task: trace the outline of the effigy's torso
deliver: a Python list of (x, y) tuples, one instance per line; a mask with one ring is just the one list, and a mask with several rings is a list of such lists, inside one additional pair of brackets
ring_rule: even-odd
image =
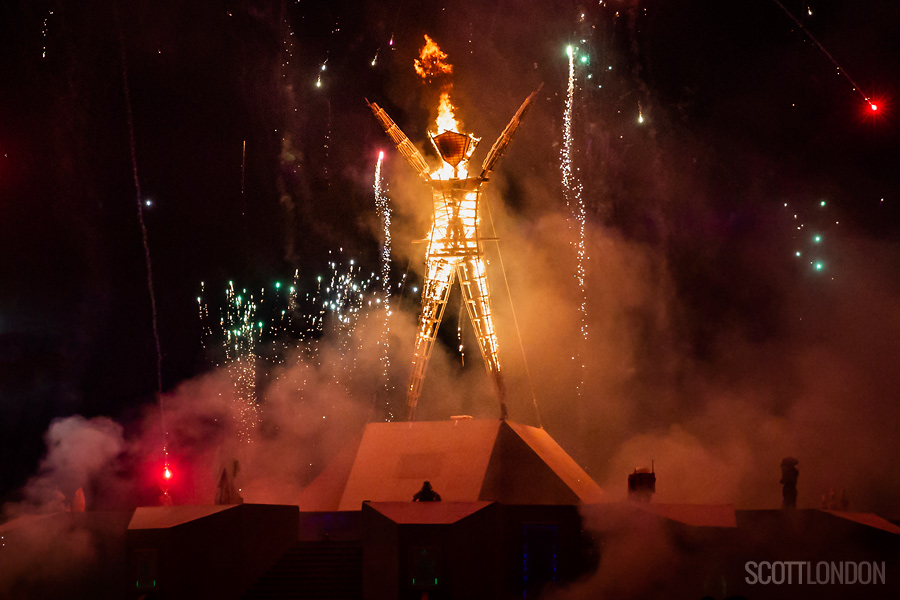
[(481, 196), (481, 187), (485, 180), (480, 178), (469, 178), (465, 179), (432, 180), (434, 211), (434, 223), (429, 234), (427, 256), (435, 258), (439, 257), (448, 259), (475, 256), (482, 253), (480, 228), (481, 214), (480, 206)]

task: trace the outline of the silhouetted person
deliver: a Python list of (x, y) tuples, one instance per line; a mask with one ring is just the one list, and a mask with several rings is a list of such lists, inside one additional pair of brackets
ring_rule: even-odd
[(243, 499), (240, 495), (234, 481), (239, 470), (239, 464), (237, 460), (233, 460), (230, 465), (223, 467), (219, 480), (215, 496), (215, 504), (220, 505), (240, 504), (243, 503)]
[(413, 502), (428, 502), (441, 501), (441, 497), (438, 493), (434, 491), (429, 481), (425, 481), (420, 491), (415, 494), (413, 498)]
[(797, 497), (797, 481), (799, 476), (799, 472), (796, 467), (799, 461), (791, 457), (787, 457), (781, 462), (782, 477), (780, 481), (783, 485), (783, 508), (788, 509), (795, 509)]

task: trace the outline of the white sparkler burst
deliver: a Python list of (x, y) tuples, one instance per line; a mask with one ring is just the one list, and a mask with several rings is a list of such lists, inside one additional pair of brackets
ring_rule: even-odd
[[(390, 291), (391, 225), (391, 212), (382, 177), (382, 168), (384, 152), (380, 151), (376, 165), (374, 180), (374, 191), (377, 214), (382, 222), (383, 241), (381, 251), (381, 296), (380, 301), (382, 305), (383, 317), (382, 329), (379, 344), (382, 349), (381, 359), (384, 382), (384, 392), (388, 392), (390, 388), (388, 373), (390, 365), (389, 349), (390, 337)], [(393, 416), (389, 411), (388, 415), (391, 419)]]
[[(356, 335), (357, 328), (380, 312), (363, 310), (364, 306), (383, 303), (380, 293), (372, 290), (375, 273), (364, 276), (360, 267), (351, 259), (349, 265), (329, 262), (330, 276), (318, 277), (316, 290), (301, 300), (299, 290), (299, 271), (295, 271), (291, 285), (274, 282), (274, 290), (261, 288), (256, 295), (245, 289), (238, 290), (231, 281), (225, 289), (225, 303), (219, 309), (219, 331), (214, 336), (208, 306), (205, 299), (205, 284), (201, 282), (201, 294), (197, 298), (204, 349), (213, 340), (222, 344), (216, 364), (227, 370), (232, 382), (236, 432), (239, 441), (251, 443), (261, 417), (267, 386), (279, 382), (287, 372), (295, 384), (299, 411), (306, 399), (307, 387), (317, 380), (315, 372), (321, 370), (330, 374), (332, 383), (350, 396), (358, 357), (363, 351), (363, 337)], [(330, 322), (331, 343), (338, 351), (337, 357), (328, 352), (329, 365), (323, 364), (319, 351), (320, 338), (325, 334), (326, 321)], [(385, 371), (389, 364), (385, 356)], [(277, 373), (270, 379), (267, 373)]]
[(572, 126), (574, 107), (575, 79), (575, 70), (574, 49), (570, 46), (566, 48), (569, 61), (569, 72), (563, 131), (563, 145), (560, 152), (560, 162), (563, 190), (566, 203), (572, 212), (576, 239), (572, 242), (576, 250), (576, 271), (575, 276), (579, 290), (580, 333), (583, 343), (575, 347), (575, 353), (572, 358), (578, 366), (580, 373), (577, 382), (576, 393), (580, 396), (584, 386), (584, 377), (586, 366), (580, 350), (588, 336), (587, 307), (587, 294), (585, 277), (587, 256), (585, 239), (586, 227), (586, 212), (581, 193), (582, 185), (573, 168), (573, 139)]
[(351, 385), (355, 371), (358, 357), (363, 349), (363, 339), (355, 333), (362, 320), (368, 320), (372, 312), (362, 310), (364, 306), (368, 306), (367, 298), (376, 274), (364, 275), (360, 266), (351, 258), (346, 272), (342, 272), (343, 266), (334, 261), (330, 262), (331, 276), (329, 280), (320, 282), (319, 298), (322, 311), (319, 320), (320, 331), (324, 324), (325, 313), (329, 311), (333, 318), (329, 328), (335, 338), (338, 352), (335, 364), (330, 368), (332, 383), (341, 388), (347, 395), (351, 395)]

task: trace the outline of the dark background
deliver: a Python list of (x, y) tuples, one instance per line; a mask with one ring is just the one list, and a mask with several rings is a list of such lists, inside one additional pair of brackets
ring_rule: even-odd
[[(156, 396), (156, 357), (134, 178), (124, 79), (126, 67), (137, 166), (153, 268), (165, 390), (213, 366), (202, 346), (196, 301), (201, 281), (218, 290), (230, 279), (259, 286), (301, 270), (301, 283), (311, 286), (333, 251), (376, 266), (378, 241), (372, 232), (371, 168), (384, 139), (363, 98), (380, 102), (413, 140), (422, 140), (432, 98), (410, 68), (425, 32), (437, 39), (456, 66), (455, 94), (485, 113), (463, 115), (489, 142), (523, 98), (541, 82), (545, 86), (508, 160), (510, 168), (558, 182), (558, 156), (567, 67), (565, 45), (574, 43), (590, 62), (579, 70), (576, 141), (590, 222), (619, 230), (623, 236), (658, 247), (667, 255), (684, 305), (684, 351), (703, 360), (717, 331), (736, 323), (761, 342), (786, 335), (783, 309), (787, 284), (826, 295), (830, 280), (792, 256), (801, 245), (783, 202), (834, 237), (878, 243), (887, 274), (895, 274), (900, 146), (897, 140), (900, 6), (890, 0), (786, 4), (880, 108), (875, 114), (826, 56), (773, 2), (617, 1), (595, 3), (502, 1), (486, 7), (483, 2), (422, 3), (399, 0), (364, 4), (255, 1), (87, 0), (83, 2), (11, 1), (0, 6), (0, 424), (0, 493), (15, 490), (34, 471), (43, 450), (42, 433), (54, 417), (109, 415), (125, 421)], [(544, 210), (512, 182), (505, 202), (518, 214)], [(852, 287), (852, 271), (846, 268), (839, 285)], [(841, 257), (825, 255), (831, 275)], [(816, 210), (821, 199), (828, 199), (828, 216)], [(242, 143), (247, 147), (242, 195)], [(639, 109), (648, 123), (636, 124)]]

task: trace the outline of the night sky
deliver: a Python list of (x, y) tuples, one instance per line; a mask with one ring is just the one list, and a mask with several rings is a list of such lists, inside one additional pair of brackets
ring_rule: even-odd
[[(660, 287), (644, 287), (630, 304), (590, 297), (589, 311), (617, 306), (617, 328), (594, 327), (592, 337), (624, 335), (635, 357), (628, 376), (598, 387), (597, 403), (634, 403), (642, 409), (626, 425), (646, 436), (701, 414), (711, 421), (709, 390), (771, 390), (760, 411), (781, 419), (814, 393), (805, 387), (818, 353), (856, 360), (846, 372), (873, 380), (858, 390), (850, 377), (837, 402), (896, 426), (896, 363), (900, 325), (898, 291), (900, 214), (900, 5), (893, 1), (784, 3), (841, 66), (844, 72), (771, 0), (725, 2), (612, 0), (596, 3), (503, 1), (492, 3), (351, 2), (86, 0), (6, 2), (0, 8), (0, 451), (0, 499), (14, 497), (45, 453), (43, 433), (55, 417), (108, 415), (128, 427), (157, 396), (156, 359), (138, 204), (143, 203), (157, 305), (164, 392), (213, 369), (216, 358), (202, 345), (196, 298), (204, 281), (214, 306), (229, 280), (251, 289), (286, 280), (299, 268), (299, 284), (310, 289), (331, 260), (354, 260), (375, 271), (380, 257), (371, 178), (379, 149), (387, 151), (390, 194), (399, 202), (394, 277), (400, 278), (424, 222), (405, 200), (420, 191), (367, 108), (365, 98), (379, 103), (420, 148), (434, 113), (438, 87), (421, 82), (411, 67), (426, 32), (438, 42), (454, 63), (453, 98), (466, 127), (483, 137), (478, 162), (525, 96), (544, 84), (491, 185), (506, 228), (538, 237), (541, 220), (568, 213), (560, 185), (559, 156), (570, 44), (576, 46), (575, 155), (592, 237), (652, 257)], [(576, 442), (612, 428), (606, 409), (569, 437), (566, 424), (594, 413), (582, 404), (548, 409), (546, 426), (589, 465), (588, 450)], [(885, 496), (861, 486), (862, 509), (897, 505), (900, 493), (894, 481)], [(862, 426), (825, 434), (833, 443), (868, 435)], [(624, 436), (611, 436), (594, 461), (605, 466)], [(599, 290), (608, 280), (599, 260), (587, 272)], [(571, 305), (556, 306), (545, 316), (571, 322)], [(873, 434), (890, 456), (898, 440)], [(730, 418), (711, 428), (724, 436), (736, 421)], [(414, 315), (417, 301), (408, 290), (404, 310)], [(135, 189), (129, 117), (141, 198)], [(561, 257), (572, 247), (562, 238), (554, 248)], [(666, 326), (660, 326), (652, 306), (662, 306)]]

